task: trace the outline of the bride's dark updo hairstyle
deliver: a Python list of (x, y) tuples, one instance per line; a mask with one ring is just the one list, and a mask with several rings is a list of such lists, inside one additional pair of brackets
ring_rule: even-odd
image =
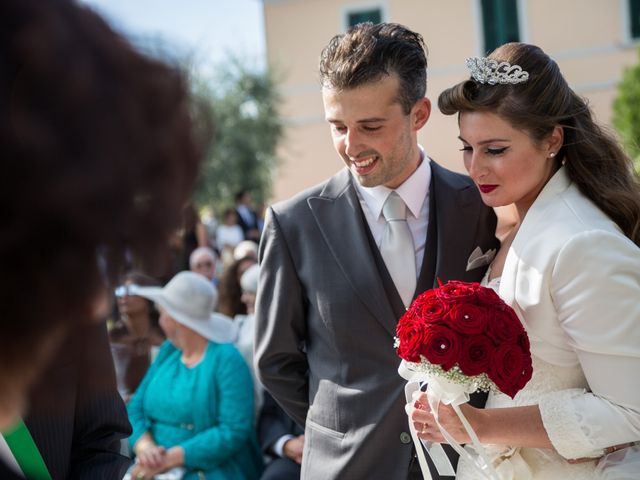
[(640, 184), (634, 173), (631, 159), (623, 152), (615, 137), (596, 124), (588, 104), (571, 89), (562, 75), (557, 64), (538, 47), (522, 43), (508, 43), (494, 50), (488, 57), (499, 62), (505, 61), (518, 66), (529, 73), (529, 79), (523, 83), (493, 85), (483, 84), (471, 79), (462, 82), (446, 90), (438, 98), (439, 109), (447, 115), (471, 111), (481, 111), (495, 113), (515, 128), (525, 131), (537, 145), (548, 136), (558, 124), (564, 131), (564, 143), (554, 159), (563, 164), (571, 181), (579, 187), (580, 191), (608, 215), (635, 244), (640, 245)]

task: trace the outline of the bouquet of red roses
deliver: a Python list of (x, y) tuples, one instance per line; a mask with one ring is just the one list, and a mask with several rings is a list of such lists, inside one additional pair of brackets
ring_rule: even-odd
[(528, 336), (514, 310), (501, 299), (493, 289), (481, 286), (477, 283), (450, 281), (440, 287), (426, 291), (415, 299), (397, 325), (395, 346), (407, 369), (414, 372), (421, 372), (469, 387), (467, 391), (497, 389), (512, 397), (528, 382), (532, 374), (532, 364)]
[[(473, 429), (459, 407), (469, 400), (469, 394), (477, 390), (499, 390), (513, 398), (532, 376), (532, 362), (528, 337), (516, 313), (491, 289), (476, 283), (451, 281), (418, 296), (399, 321), (396, 331), (395, 345), (398, 355), (403, 359), (399, 368), (400, 375), (408, 381), (405, 391), (407, 401), (411, 403), (411, 393), (419, 388), (420, 382), (427, 382), (428, 402), (436, 423), (446, 441), (476, 468), (478, 478), (499, 479), (498, 475)], [(440, 424), (437, 411), (441, 402), (453, 408), (469, 435), (480, 460), (476, 461)], [(453, 468), (439, 444), (424, 444), (440, 475), (455, 475)], [(413, 423), (408, 422), (424, 479), (432, 479)]]

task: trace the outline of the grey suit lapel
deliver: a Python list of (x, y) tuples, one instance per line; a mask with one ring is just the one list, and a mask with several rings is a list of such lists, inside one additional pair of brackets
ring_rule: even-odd
[(395, 334), (396, 319), (390, 305), (370, 249), (359, 200), (350, 179), (349, 171), (344, 169), (330, 180), (320, 196), (307, 199), (309, 206), (330, 252), (342, 270), (353, 290), (372, 315), (376, 317), (391, 334)]

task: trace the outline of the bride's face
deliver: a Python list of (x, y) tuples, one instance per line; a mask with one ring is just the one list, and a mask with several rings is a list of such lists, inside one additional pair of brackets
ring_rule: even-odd
[(510, 124), (497, 115), (489, 112), (462, 112), (459, 119), (460, 137), (463, 144), (463, 154), (464, 164), (470, 176), (479, 188), (483, 202), (488, 206), (496, 207), (514, 204), (521, 213), (526, 212), (547, 182), (556, 171), (555, 161), (551, 154), (555, 154), (560, 147), (562, 134), (559, 127), (544, 141), (535, 143), (527, 132), (513, 128)]

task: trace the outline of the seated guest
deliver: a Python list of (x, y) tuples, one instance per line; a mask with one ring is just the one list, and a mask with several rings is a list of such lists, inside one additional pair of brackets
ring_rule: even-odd
[(234, 260), (239, 260), (246, 257), (250, 257), (258, 260), (258, 244), (254, 241), (249, 240), (245, 240), (241, 242), (234, 248), (233, 255)]
[(255, 302), (258, 283), (258, 277), (260, 268), (258, 264), (253, 264), (240, 276), (241, 300), (246, 308), (247, 314), (236, 315), (234, 319), (238, 329), (238, 338), (236, 341), (236, 345), (241, 353), (246, 359), (249, 365), (253, 364), (254, 323), (255, 313)]
[(247, 307), (242, 301), (242, 289), (240, 284), (240, 280), (243, 274), (248, 268), (257, 263), (257, 259), (251, 256), (248, 256), (234, 261), (226, 268), (221, 277), (219, 285), (219, 298), (217, 311), (233, 319), (238, 315), (245, 315), (247, 312)]
[(116, 289), (115, 293), (117, 300), (117, 318), (109, 330), (109, 337), (119, 392), (123, 398), (127, 402), (141, 381), (156, 353), (160, 344), (165, 340), (164, 335), (158, 324), (158, 313), (151, 301), (137, 295), (138, 289), (142, 286), (160, 286), (156, 280), (139, 272), (132, 271), (125, 275), (123, 284)]
[(249, 369), (236, 348), (230, 343), (237, 335), (234, 324), (224, 317), (212, 315), (213, 287), (205, 278), (193, 272), (180, 272), (163, 288), (141, 287), (137, 294), (156, 302), (160, 309), (160, 324), (168, 339), (162, 346), (157, 357), (128, 405), (129, 416), (133, 429), (130, 443), (137, 458), (130, 475), (135, 479), (149, 479), (157, 475), (177, 468), (184, 471), (184, 479), (213, 479), (248, 480), (257, 478), (262, 468), (262, 461), (254, 432), (253, 387)]
[(304, 430), (286, 414), (269, 393), (265, 391), (263, 405), (258, 423), (258, 437), (264, 454), (270, 459), (262, 475), (260, 480), (300, 480), (302, 455), (304, 443)]
[(218, 285), (219, 281), (216, 275), (216, 272), (218, 257), (214, 250), (207, 246), (203, 247), (198, 247), (191, 253), (189, 261), (190, 270), (199, 273), (207, 278), (216, 286)]
[(247, 314), (240, 314), (235, 316), (234, 320), (238, 333), (235, 344), (249, 366), (254, 384), (255, 411), (258, 415), (262, 406), (264, 389), (257, 378), (253, 364), (253, 354), (255, 330), (255, 301), (258, 283), (259, 267), (257, 264), (253, 264), (243, 273), (240, 279), (240, 284), (242, 293), (241, 298), (242, 303), (246, 306)]

